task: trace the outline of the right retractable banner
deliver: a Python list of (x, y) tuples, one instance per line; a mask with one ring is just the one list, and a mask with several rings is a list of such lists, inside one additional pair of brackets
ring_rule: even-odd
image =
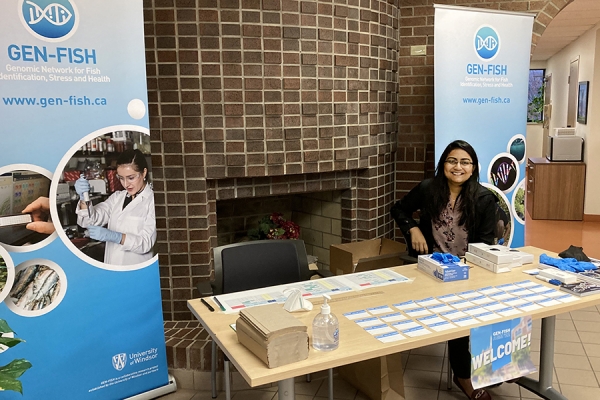
[(525, 201), (526, 119), (531, 40), (534, 15), (473, 8), (435, 5), (434, 48), (435, 98), (435, 152), (437, 160), (450, 141), (461, 139), (470, 143), (476, 151), (479, 159), (480, 182), (494, 193), (499, 201), (496, 243), (514, 247), (524, 246)]

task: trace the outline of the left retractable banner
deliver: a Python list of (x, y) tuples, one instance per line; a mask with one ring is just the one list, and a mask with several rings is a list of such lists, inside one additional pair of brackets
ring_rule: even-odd
[(158, 257), (155, 252), (156, 228), (146, 84), (142, 0), (4, 0), (0, 6), (0, 124), (1, 150), (0, 171), (0, 397), (4, 399), (124, 399), (168, 385), (168, 377), (160, 291)]

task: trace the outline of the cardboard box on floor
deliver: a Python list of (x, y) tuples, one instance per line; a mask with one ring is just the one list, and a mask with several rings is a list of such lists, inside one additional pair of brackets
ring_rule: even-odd
[(374, 239), (335, 245), (330, 245), (330, 270), (336, 275), (352, 273), (396, 266), (404, 264), (399, 256), (406, 251), (406, 245), (386, 238)]
[(403, 370), (402, 366), (401, 353), (393, 354), (339, 367), (338, 372), (340, 376), (354, 387), (362, 392), (371, 400), (404, 400)]

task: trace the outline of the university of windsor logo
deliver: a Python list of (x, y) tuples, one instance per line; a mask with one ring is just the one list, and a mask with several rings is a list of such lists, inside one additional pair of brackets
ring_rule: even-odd
[(497, 54), (499, 50), (500, 45), (500, 41), (497, 32), (492, 28), (488, 26), (484, 26), (478, 30), (475, 36), (475, 41), (474, 46), (477, 53), (482, 59), (488, 61), (494, 58)]
[(21, 9), (21, 16), (26, 26), (34, 35), (44, 39), (54, 40), (63, 38), (70, 36), (74, 31), (77, 24), (77, 14), (75, 6), (71, 0), (22, 0)]
[(120, 353), (115, 355), (112, 357), (112, 364), (114, 368), (118, 371), (119, 371), (123, 370), (126, 365), (127, 357), (128, 356), (124, 353)]

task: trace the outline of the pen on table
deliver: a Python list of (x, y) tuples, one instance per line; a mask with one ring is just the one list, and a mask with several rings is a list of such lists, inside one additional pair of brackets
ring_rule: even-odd
[(551, 284), (559, 286), (562, 282), (556, 279), (552, 279), (538, 275), (535, 275), (537, 279), (547, 282)]
[(212, 312), (214, 312), (214, 308), (202, 298), (200, 299), (203, 304)]
[(222, 311), (225, 311), (226, 310), (224, 306), (221, 304), (217, 298), (218, 297), (213, 297), (214, 302), (219, 306)]

